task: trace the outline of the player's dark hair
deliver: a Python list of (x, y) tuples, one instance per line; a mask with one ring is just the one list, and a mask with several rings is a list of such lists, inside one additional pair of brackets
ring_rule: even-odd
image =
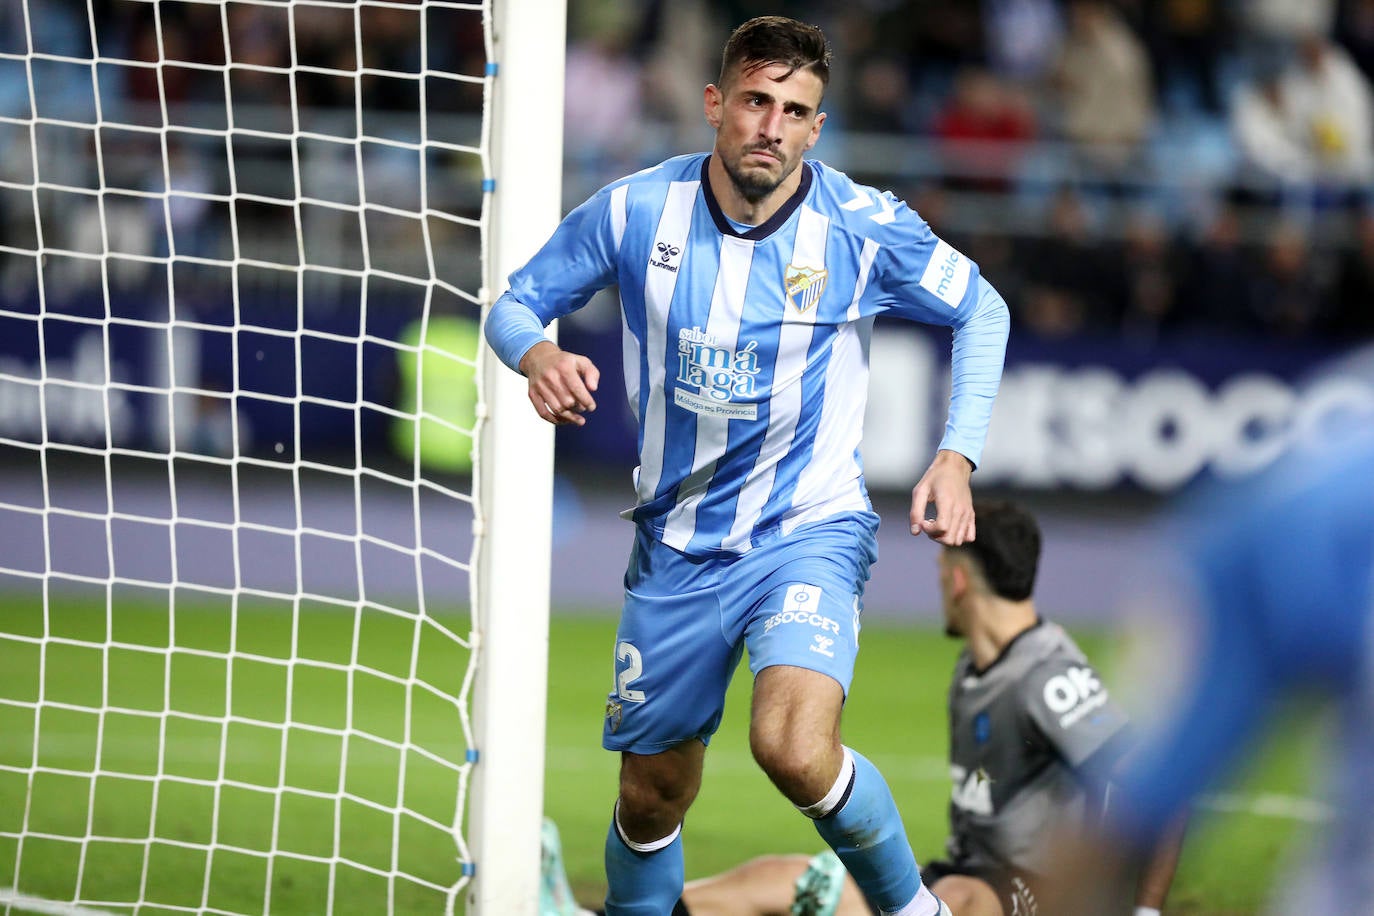
[(781, 16), (760, 16), (743, 23), (732, 34), (725, 45), (717, 86), (724, 88), (737, 70), (743, 75), (766, 65), (781, 64), (788, 68), (785, 78), (802, 69), (808, 70), (819, 78), (824, 88), (828, 83), (831, 51), (824, 34), (819, 27)]
[(1012, 601), (1024, 601), (1032, 596), (1041, 550), (1041, 533), (1037, 521), (1029, 511), (1014, 502), (1001, 500), (975, 501), (976, 539), (954, 549), (973, 557), (992, 591), (1001, 598)]

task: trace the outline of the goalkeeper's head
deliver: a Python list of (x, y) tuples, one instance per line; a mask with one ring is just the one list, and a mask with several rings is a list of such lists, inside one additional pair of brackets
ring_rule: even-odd
[(1013, 501), (976, 501), (977, 539), (956, 547), (944, 547), (940, 555), (940, 580), (947, 632), (953, 636), (967, 636), (971, 616), (991, 609), (1005, 617), (1034, 618), (1033, 592), (1041, 550), (1041, 533), (1037, 521), (1028, 510)]

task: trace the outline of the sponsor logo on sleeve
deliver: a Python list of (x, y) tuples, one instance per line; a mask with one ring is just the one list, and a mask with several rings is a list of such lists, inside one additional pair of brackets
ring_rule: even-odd
[(920, 281), (920, 286), (951, 307), (957, 308), (962, 300), (967, 290), (971, 274), (970, 261), (958, 251), (942, 240), (939, 239)]
[(1064, 729), (1071, 728), (1089, 714), (1103, 706), (1108, 700), (1108, 693), (1091, 669), (1084, 667), (1072, 667), (1066, 672), (1048, 679), (1043, 689), (1043, 699), (1049, 709), (1059, 717), (1059, 726)]

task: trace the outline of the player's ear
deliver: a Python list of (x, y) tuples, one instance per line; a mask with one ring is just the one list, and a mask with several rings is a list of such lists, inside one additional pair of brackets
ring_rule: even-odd
[(966, 594), (970, 586), (970, 575), (966, 564), (955, 556), (950, 563), (949, 572), (950, 596), (957, 599)]
[(808, 140), (804, 149), (809, 151), (818, 141), (823, 123), (826, 119), (826, 112), (819, 112), (814, 120)]
[(704, 91), (704, 112), (707, 123), (714, 129), (719, 129), (721, 125), (721, 112), (723, 101), (723, 92), (714, 84), (708, 84)]

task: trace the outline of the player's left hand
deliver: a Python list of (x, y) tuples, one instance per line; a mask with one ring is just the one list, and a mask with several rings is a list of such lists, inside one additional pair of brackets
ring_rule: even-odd
[[(914, 489), (910, 514), (911, 534), (916, 535), (924, 533), (932, 539), (947, 546), (958, 546), (977, 537), (970, 482), (973, 466), (963, 454), (948, 450), (941, 450)], [(933, 502), (936, 512), (933, 518), (927, 517), (927, 509)]]

